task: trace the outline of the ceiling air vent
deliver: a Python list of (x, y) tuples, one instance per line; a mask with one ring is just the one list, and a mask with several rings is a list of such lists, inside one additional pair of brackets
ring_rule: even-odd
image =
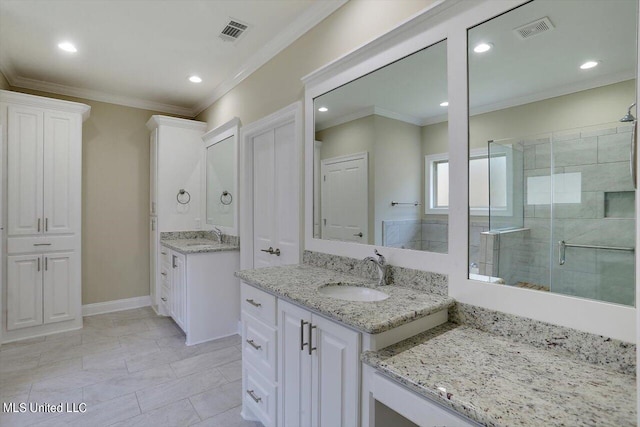
[(530, 23), (514, 29), (514, 31), (520, 39), (527, 39), (538, 35), (544, 32), (551, 30), (555, 28), (547, 16)]
[(237, 41), (247, 30), (249, 26), (245, 23), (241, 22), (238, 20), (231, 18), (219, 35), (220, 38), (224, 41)]

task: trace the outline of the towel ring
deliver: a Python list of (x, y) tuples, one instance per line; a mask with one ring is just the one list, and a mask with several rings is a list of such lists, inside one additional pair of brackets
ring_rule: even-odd
[(224, 190), (221, 195), (220, 198), (220, 202), (224, 205), (229, 205), (231, 204), (233, 199), (232, 195), (228, 191)]
[[(178, 203), (185, 205), (189, 203), (191, 198), (190, 193), (183, 189), (180, 189), (176, 197)], [(186, 202), (183, 197), (181, 201), (181, 196), (184, 196), (186, 193)]]

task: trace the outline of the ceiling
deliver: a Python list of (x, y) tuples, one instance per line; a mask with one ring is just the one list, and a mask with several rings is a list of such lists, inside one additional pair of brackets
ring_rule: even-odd
[[(197, 114), (342, 5), (346, 0), (90, 0), (0, 0), (0, 69), (11, 85), (189, 116)], [(226, 42), (217, 37), (231, 17), (248, 24), (249, 28), (236, 42)], [(59, 50), (57, 44), (68, 40), (76, 45), (78, 52), (72, 54)], [(188, 81), (188, 77), (195, 74), (204, 80), (196, 85)]]
[[(469, 98), (471, 113), (477, 114), (523, 104), (631, 79), (636, 75), (636, 2), (632, 0), (600, 0), (596, 1), (572, 0), (536, 0), (469, 30)], [(447, 108), (439, 105), (447, 100), (446, 41), (430, 47), (339, 88), (316, 99), (316, 128), (322, 129), (374, 113), (394, 118), (418, 125), (447, 121)], [(548, 17), (555, 28), (532, 37), (521, 39), (514, 33), (514, 29), (543, 17)], [(493, 43), (493, 49), (479, 55), (471, 49), (481, 42)], [(583, 71), (579, 66), (589, 60), (601, 61), (597, 67)], [(317, 108), (323, 106), (329, 109), (325, 112), (318, 112)]]

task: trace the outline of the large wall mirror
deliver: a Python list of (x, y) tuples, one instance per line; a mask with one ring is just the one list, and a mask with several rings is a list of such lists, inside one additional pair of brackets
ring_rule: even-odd
[(235, 119), (206, 133), (203, 138), (205, 148), (204, 161), (204, 194), (205, 204), (203, 213), (206, 220), (207, 228), (217, 227), (227, 234), (237, 235), (238, 207), (238, 140), (239, 120)]
[(443, 253), (448, 252), (448, 213), (449, 185), (447, 128), (433, 125), (447, 122), (447, 42), (441, 41), (315, 98), (313, 102), (315, 120), (313, 228), (313, 238)]
[(606, 1), (535, 0), (468, 30), (470, 176), (469, 199), (469, 277), (507, 286), (519, 287), (632, 306), (635, 300), (635, 196), (631, 152), (635, 139), (635, 109), (628, 110), (636, 100), (637, 26), (637, 2), (632, 0)]

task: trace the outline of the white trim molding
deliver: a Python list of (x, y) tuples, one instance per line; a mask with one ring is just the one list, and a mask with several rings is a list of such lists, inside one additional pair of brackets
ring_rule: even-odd
[(151, 131), (159, 126), (164, 125), (200, 131), (204, 132), (206, 130), (207, 124), (206, 122), (197, 121), (186, 119), (182, 119), (171, 117), (158, 115), (154, 115), (146, 122), (146, 127)]
[(5, 90), (0, 90), (0, 102), (4, 102), (30, 106), (38, 108), (47, 108), (74, 113), (81, 114), (84, 122), (89, 117), (91, 109), (92, 108), (88, 105), (80, 103), (55, 99)]
[(115, 312), (144, 307), (151, 306), (151, 298), (148, 294), (147, 296), (137, 297), (125, 299), (82, 305), (82, 317), (108, 313)]

